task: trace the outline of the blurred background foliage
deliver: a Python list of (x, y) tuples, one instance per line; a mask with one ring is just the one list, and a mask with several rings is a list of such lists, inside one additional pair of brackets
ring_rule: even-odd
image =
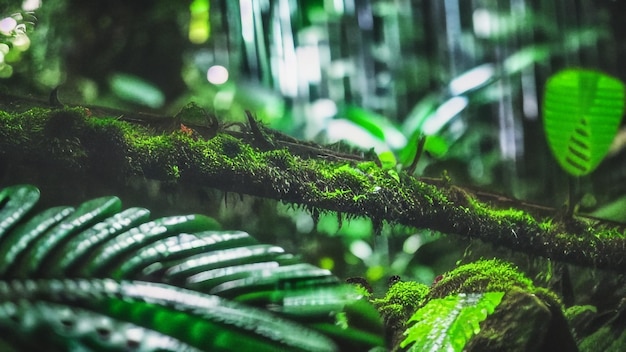
[[(296, 137), (328, 143), (344, 140), (359, 147), (394, 156), (401, 167), (411, 163), (419, 136), (427, 135), (425, 155), (420, 161), (415, 175), (438, 177), (445, 171), (456, 185), (477, 186), (524, 200), (559, 207), (566, 196), (565, 177), (546, 146), (540, 115), (544, 82), (551, 74), (568, 67), (599, 69), (624, 81), (626, 77), (625, 2), (606, 0), (307, 0), (151, 0), (121, 1), (38, 0), (0, 1), (0, 84), (7, 93), (44, 97), (58, 85), (63, 102), (156, 112), (171, 116), (191, 100), (227, 121), (243, 121), (246, 108), (255, 112), (266, 124)], [(280, 203), (203, 190), (202, 195), (185, 193), (173, 186), (150, 184), (148, 195), (165, 210), (189, 207), (195, 202), (210, 215), (231, 226), (303, 254), (310, 261), (345, 277), (359, 274), (377, 283), (394, 274), (427, 283), (473, 249), (468, 241), (425, 231), (386, 225), (376, 237), (371, 221), (321, 213), (316, 224), (309, 212)], [(582, 209), (613, 218), (623, 216), (626, 168), (623, 145), (626, 133), (621, 130), (608, 158), (592, 176), (581, 179)]]

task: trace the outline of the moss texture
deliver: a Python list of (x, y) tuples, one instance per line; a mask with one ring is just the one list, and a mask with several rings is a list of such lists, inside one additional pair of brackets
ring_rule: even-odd
[(429, 292), (429, 286), (415, 282), (406, 282), (400, 281), (393, 284), (389, 289), (383, 298), (374, 299), (372, 302), (377, 308), (383, 317), (387, 320), (407, 321), (411, 316), (423, 303)]
[(407, 323), (409, 319), (424, 302), (429, 292), (429, 287), (421, 283), (397, 281), (390, 286), (384, 297), (372, 300), (372, 302), (382, 316), (386, 332), (386, 339), (390, 346), (397, 346), (402, 341), (404, 332), (407, 328)]
[(466, 293), (489, 292), (506, 292), (515, 286), (531, 293), (535, 290), (532, 281), (516, 269), (512, 264), (496, 259), (489, 260), (481, 260), (468, 264), (462, 265), (447, 273), (442, 275), (441, 279), (434, 285), (431, 294), (431, 298), (441, 298), (451, 294)]
[(547, 351), (552, 350), (551, 344), (566, 340), (569, 347), (563, 350), (569, 351), (574, 344), (563, 315), (563, 307), (557, 295), (551, 291), (537, 286), (512, 264), (496, 259), (478, 261), (460, 266), (442, 275), (441, 279), (429, 287), (420, 283), (398, 281), (392, 284), (384, 297), (371, 300), (384, 319), (389, 347), (393, 350), (401, 350), (397, 347), (404, 338), (407, 323), (413, 314), (431, 300), (461, 293), (505, 292), (504, 298), (494, 314), (482, 325), (480, 333), (472, 341), (468, 350), (484, 351), (535, 350)]
[(529, 294), (533, 294), (541, 298), (543, 301), (552, 306), (562, 308), (561, 302), (558, 296), (551, 291), (540, 287), (535, 287), (532, 281), (522, 273), (512, 264), (498, 259), (491, 259), (487, 260), (479, 260), (468, 264), (462, 265), (447, 273), (442, 275), (441, 279), (431, 288), (428, 299), (444, 297), (448, 295), (462, 293), (491, 292), (507, 292), (514, 288), (519, 289)]
[[(479, 202), (469, 191), (446, 184), (427, 183), (403, 173), (383, 169), (372, 160), (353, 158), (330, 158), (326, 155), (316, 155), (315, 147), (307, 146), (307, 153), (298, 153), (298, 144), (259, 143), (259, 137), (248, 131), (230, 133), (205, 126), (181, 125), (179, 120), (168, 118), (144, 120), (142, 116), (108, 114), (79, 107), (59, 109), (35, 108), (26, 111), (0, 113), (0, 159), (6, 182), (13, 181), (12, 176), (25, 175), (57, 177), (56, 182), (97, 182), (99, 178), (114, 179), (123, 184), (128, 178), (138, 176), (165, 182), (211, 188), (269, 198), (300, 205), (315, 212), (334, 211), (350, 216), (369, 217), (377, 224), (387, 222), (476, 238), (531, 254), (583, 265), (620, 270), (626, 269), (626, 241), (622, 232), (613, 228), (594, 227), (583, 220), (572, 220), (565, 225), (523, 210), (495, 209), (483, 202)], [(3, 104), (5, 111), (15, 111)]]

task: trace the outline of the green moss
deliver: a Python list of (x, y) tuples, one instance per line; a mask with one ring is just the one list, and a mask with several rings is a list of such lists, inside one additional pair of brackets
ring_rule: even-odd
[[(623, 247), (623, 233), (614, 229), (602, 229), (586, 226), (579, 231), (571, 231), (555, 221), (556, 225), (547, 222), (539, 223), (527, 212), (513, 209), (499, 210), (477, 201), (461, 189), (452, 186), (429, 184), (392, 169), (384, 170), (374, 162), (340, 163), (315, 157), (307, 158), (295, 155), (288, 149), (258, 150), (250, 136), (244, 134), (236, 137), (227, 133), (219, 133), (209, 138), (178, 130), (174, 119), (128, 122), (115, 117), (104, 118), (91, 116), (89, 111), (83, 108), (62, 109), (32, 109), (22, 114), (0, 114), (2, 147), (0, 153), (16, 165), (23, 160), (32, 161), (32, 165), (48, 164), (50, 168), (82, 169), (101, 175), (103, 170), (122, 183), (127, 176), (140, 176), (166, 182), (191, 183), (306, 205), (307, 209), (322, 209), (371, 218), (376, 224), (386, 221), (390, 223), (424, 227), (465, 236), (476, 236), (494, 243), (560, 260), (567, 259), (578, 262), (582, 259), (600, 267), (623, 265), (622, 254), (615, 250)], [(567, 232), (589, 234), (564, 236)], [(201, 114), (193, 118), (207, 119)], [(128, 120), (136, 118), (129, 114)]]
[(468, 196), (467, 198), (470, 208), (469, 210), (480, 216), (485, 216), (496, 221), (500, 224), (527, 224), (531, 223), (535, 225), (536, 221), (533, 216), (523, 210), (515, 209), (495, 209), (490, 207), (486, 204)]
[(498, 259), (492, 259), (490, 260), (480, 260), (468, 264), (462, 265), (443, 275), (441, 279), (432, 287), (428, 299), (435, 298), (441, 298), (451, 294), (466, 293), (495, 292), (506, 292), (514, 288), (518, 288), (528, 293), (536, 295), (545, 303), (563, 310), (563, 304), (557, 294), (550, 290), (542, 287), (536, 287), (531, 280), (522, 273), (513, 265)]
[(267, 164), (284, 170), (293, 168), (298, 166), (294, 156), (291, 155), (288, 150), (284, 149), (271, 150), (273, 151), (264, 152), (262, 156), (263, 156), (264, 160)]
[(170, 168), (170, 173), (169, 173), (172, 178), (176, 179), (180, 178), (181, 174), (180, 173), (180, 167), (179, 169), (178, 165), (172, 165)]
[(322, 202), (337, 202), (353, 206), (354, 208), (358, 208), (357, 201), (365, 199), (373, 186), (375, 180), (350, 164), (344, 164), (338, 167), (337, 164), (327, 162), (320, 160), (306, 159), (298, 166), (301, 170), (300, 175), (304, 179), (309, 180), (306, 183), (308, 193)]
[[(443, 275), (441, 279), (431, 287), (416, 282), (399, 282), (390, 287), (384, 298), (376, 299), (372, 301), (383, 317), (387, 330), (392, 336), (392, 341), (401, 341), (402, 335), (397, 331), (405, 331), (408, 319), (420, 308), (432, 299), (441, 298), (462, 293), (507, 292), (524, 292), (526, 297), (535, 297), (540, 299), (544, 303), (557, 309), (562, 309), (562, 305), (555, 293), (543, 288), (535, 287), (532, 281), (511, 264), (497, 259), (490, 260), (480, 260), (466, 265), (462, 265)], [(503, 336), (483, 336), (483, 339), (500, 340)]]
[(408, 319), (422, 304), (429, 291), (429, 286), (415, 282), (408, 282), (398, 281), (391, 286), (384, 297), (379, 299), (374, 299), (372, 302), (386, 320), (392, 320), (402, 322), (406, 322)]
[(374, 174), (380, 171), (382, 169), (373, 161), (364, 161), (366, 162), (361, 162), (356, 165), (356, 168), (362, 172), (362, 173), (370, 175)]
[(626, 238), (626, 230), (622, 229), (618, 227), (611, 227), (605, 226), (591, 231), (595, 237), (602, 240), (609, 239), (622, 239)]
[(539, 227), (544, 231), (549, 232), (547, 231), (552, 231), (556, 230), (556, 226), (554, 224), (552, 219), (547, 219), (539, 223)]
[[(234, 158), (238, 156), (238, 155), (242, 153), (242, 145), (240, 141), (233, 138), (221, 138), (219, 141), (222, 147), (217, 151), (229, 158)], [(249, 153), (251, 150), (246, 151)]]
[(576, 305), (567, 308), (564, 312), (565, 317), (571, 326), (576, 326), (578, 321), (582, 320), (582, 319), (586, 320), (590, 320), (590, 318), (597, 314), (597, 307), (590, 305)]
[(445, 274), (442, 277), (434, 286), (431, 292), (431, 298), (441, 298), (453, 294), (464, 293), (493, 292), (497, 291), (501, 292), (505, 292), (509, 290), (513, 287), (518, 287), (528, 292), (534, 292), (535, 288), (531, 280), (516, 269), (512, 264), (496, 259), (482, 260), (460, 266)]
[(369, 301), (372, 297), (373, 291), (373, 289), (370, 283), (363, 277), (351, 277), (346, 279), (346, 282), (354, 286), (358, 293), (360, 294)]
[(370, 181), (366, 174), (348, 164), (347, 164), (335, 169), (335, 176), (338, 180), (348, 188), (350, 188), (355, 193), (359, 193), (363, 191), (363, 190)]
[(0, 137), (2, 144), (0, 155), (5, 154), (9, 156), (20, 155), (20, 164), (25, 165), (29, 163), (45, 167), (55, 164), (57, 167), (81, 173), (87, 159), (87, 152), (82, 144), (81, 137), (86, 129), (86, 120), (85, 109), (79, 108), (56, 109), (52, 110), (48, 109), (34, 108), (19, 114), (9, 114), (3, 113), (0, 117), (0, 123), (3, 127), (0, 132)]

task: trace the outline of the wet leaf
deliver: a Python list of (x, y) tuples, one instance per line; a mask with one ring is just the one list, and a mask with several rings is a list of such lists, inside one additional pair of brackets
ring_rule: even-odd
[(504, 296), (504, 292), (489, 292), (481, 294), (460, 294), (439, 299), (433, 299), (420, 309), (409, 319), (409, 323), (414, 322), (405, 332), (406, 338), (401, 344), (403, 348), (409, 346), (408, 351), (413, 352), (432, 352), (443, 351), (458, 352), (463, 351), (464, 347), (469, 340), (481, 330), (479, 324), (492, 314)]
[(544, 114), (544, 127), (549, 145), (558, 162), (565, 171), (574, 176), (580, 176), (588, 174), (593, 171), (604, 158), (615, 136), (624, 111), (625, 88), (622, 82), (612, 77), (599, 72), (579, 69), (570, 69), (559, 72), (549, 79), (545, 87)]

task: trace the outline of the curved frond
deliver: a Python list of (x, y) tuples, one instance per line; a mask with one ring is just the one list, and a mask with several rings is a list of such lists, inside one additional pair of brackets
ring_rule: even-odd
[[(355, 287), (342, 283), (328, 271), (303, 262), (277, 246), (261, 244), (245, 232), (238, 231), (220, 231), (217, 221), (202, 215), (173, 216), (149, 220), (149, 210), (141, 208), (123, 209), (118, 197), (104, 197), (91, 200), (76, 207), (53, 207), (29, 218), (28, 214), (38, 200), (39, 192), (33, 186), (13, 186), (0, 191), (0, 347), (5, 345), (17, 350), (28, 350), (45, 343), (52, 350), (81, 350), (210, 351), (315, 351), (366, 350), (383, 344), (380, 320), (370, 318), (377, 314)], [(369, 327), (363, 328), (363, 321), (369, 321)]]

